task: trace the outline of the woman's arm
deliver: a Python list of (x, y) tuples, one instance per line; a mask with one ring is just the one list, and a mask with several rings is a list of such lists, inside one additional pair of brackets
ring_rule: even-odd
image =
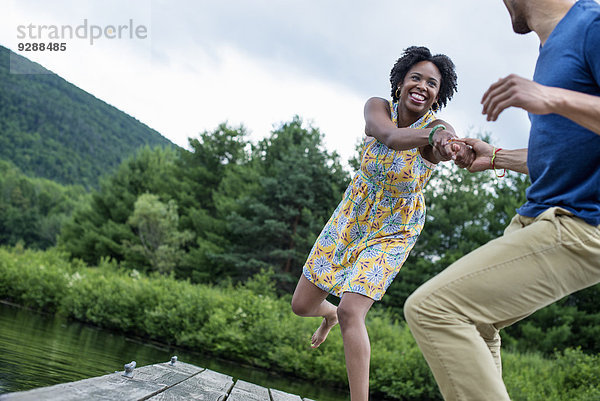
[[(373, 97), (366, 102), (364, 110), (365, 124), (365, 134), (375, 138), (387, 146), (392, 149), (401, 151), (416, 148), (422, 148), (422, 155), (434, 155), (429, 142), (429, 135), (432, 129), (435, 125), (442, 124), (446, 126), (446, 130), (438, 129), (435, 133), (433, 138), (434, 144), (443, 160), (450, 160), (452, 155), (448, 146), (450, 138), (457, 138), (453, 128), (448, 123), (441, 120), (437, 120), (429, 124), (427, 128), (423, 129), (405, 128), (398, 128), (391, 119), (389, 102), (382, 98)], [(435, 163), (439, 162), (435, 156), (429, 156), (437, 160), (428, 159)]]

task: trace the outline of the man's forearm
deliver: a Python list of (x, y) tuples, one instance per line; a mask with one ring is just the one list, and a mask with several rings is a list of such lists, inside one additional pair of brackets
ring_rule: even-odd
[(550, 100), (552, 112), (567, 118), (599, 135), (600, 135), (600, 97), (559, 88), (552, 88)]
[(497, 169), (506, 169), (526, 174), (528, 174), (527, 161), (527, 155), (528, 151), (526, 147), (525, 149), (508, 150), (502, 149), (497, 152), (494, 161), (494, 167)]

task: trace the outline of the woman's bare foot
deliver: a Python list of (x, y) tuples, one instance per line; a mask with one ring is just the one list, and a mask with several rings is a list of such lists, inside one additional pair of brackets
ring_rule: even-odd
[(338, 322), (337, 314), (335, 312), (333, 315), (328, 317), (324, 317), (322, 322), (318, 329), (316, 330), (311, 339), (311, 348), (317, 348), (320, 344), (324, 342), (328, 335), (330, 331)]

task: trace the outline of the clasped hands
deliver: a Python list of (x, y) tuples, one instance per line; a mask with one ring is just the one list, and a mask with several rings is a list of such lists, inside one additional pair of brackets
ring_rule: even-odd
[(471, 138), (460, 138), (450, 131), (444, 130), (439, 130), (434, 133), (432, 140), (433, 144), (433, 152), (437, 159), (441, 161), (448, 161), (452, 160), (459, 168), (465, 168), (472, 172), (482, 171), (490, 168), (493, 151), (493, 146), (479, 139)]

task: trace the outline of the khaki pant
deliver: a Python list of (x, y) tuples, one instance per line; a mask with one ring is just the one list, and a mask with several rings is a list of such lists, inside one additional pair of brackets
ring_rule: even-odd
[(519, 320), (567, 295), (600, 282), (600, 228), (589, 225), (560, 208), (551, 208), (535, 218), (516, 215), (501, 237), (490, 242), (460, 259), (438, 275), (424, 284), (407, 299), (404, 310), (407, 322), (433, 373), (445, 400), (499, 401), (510, 399), (501, 376), (500, 339), (498, 330)]

